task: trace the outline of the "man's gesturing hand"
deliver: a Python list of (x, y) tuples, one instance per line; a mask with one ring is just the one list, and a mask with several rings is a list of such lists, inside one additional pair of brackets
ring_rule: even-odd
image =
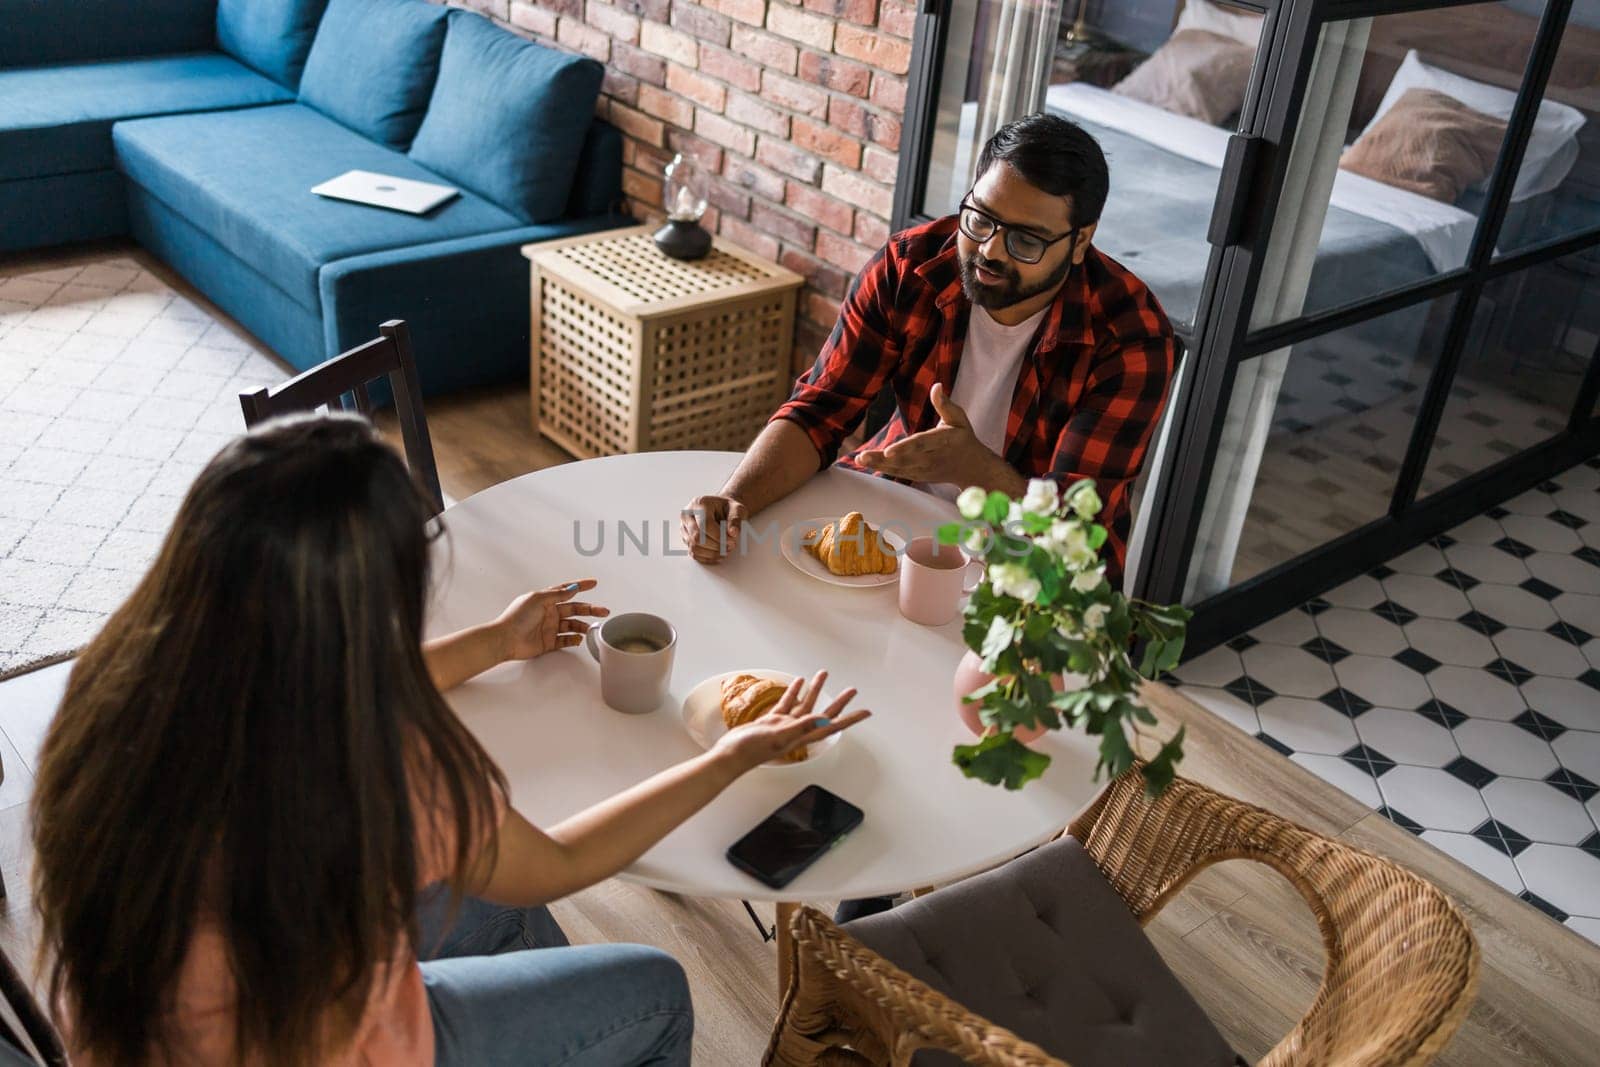
[(910, 435), (881, 450), (863, 451), (855, 459), (869, 469), (892, 476), (920, 482), (949, 483), (960, 485), (985, 484), (999, 458), (978, 440), (963, 409), (946, 395), (943, 385), (935, 383), (929, 397), (941, 420), (934, 429)]
[(716, 495), (702, 495), (690, 503), (681, 514), (681, 528), (684, 543), (695, 560), (703, 564), (714, 564), (720, 562), (725, 552), (732, 552), (737, 548), (743, 522), (748, 514), (744, 504), (728, 496)]

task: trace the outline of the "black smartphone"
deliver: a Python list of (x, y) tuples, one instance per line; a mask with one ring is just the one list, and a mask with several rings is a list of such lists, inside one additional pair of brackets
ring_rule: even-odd
[(809, 785), (727, 849), (726, 856), (732, 864), (773, 889), (785, 887), (821, 856), (862, 823), (862, 810), (819, 785)]

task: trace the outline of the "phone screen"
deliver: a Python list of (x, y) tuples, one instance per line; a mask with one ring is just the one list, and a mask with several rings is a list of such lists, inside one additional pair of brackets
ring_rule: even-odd
[(819, 786), (811, 784), (726, 850), (730, 862), (772, 888), (783, 888), (824, 853), (861, 823), (864, 815), (859, 808)]

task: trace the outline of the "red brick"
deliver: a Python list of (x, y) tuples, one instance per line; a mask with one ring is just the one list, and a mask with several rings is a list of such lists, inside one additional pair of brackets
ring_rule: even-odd
[(705, 228), (708, 232), (716, 234), (721, 216), (721, 212), (715, 206), (708, 206), (702, 215), (700, 221), (701, 226)]
[(853, 274), (859, 272), (876, 250), (867, 248), (849, 239), (836, 236), (829, 231), (824, 230), (818, 232), (816, 243), (816, 253), (823, 261), (832, 263)]
[(726, 181), (714, 180), (707, 183), (706, 194), (708, 201), (730, 216), (740, 218), (748, 218), (752, 201), (752, 197)]
[(784, 202), (792, 209), (815, 220), (823, 226), (844, 234), (851, 233), (854, 210), (851, 205), (823, 194), (813, 187), (792, 181), (788, 183)]
[(892, 214), (892, 190), (869, 180), (858, 174), (829, 165), (823, 167), (822, 189), (829, 194), (856, 205), (860, 209), (887, 218)]
[(724, 215), (720, 221), (720, 234), (742, 248), (768, 259), (776, 259), (779, 253), (779, 243), (775, 238), (757, 231), (745, 222)]
[(730, 158), (725, 163), (723, 177), (764, 200), (771, 202), (781, 202), (785, 194), (785, 182), (782, 177), (744, 160)]
[(756, 26), (763, 26), (766, 13), (767, 0), (707, 0), (708, 5), (725, 15), (742, 22)]
[(805, 295), (802, 311), (804, 316), (809, 322), (831, 329), (838, 317), (841, 301), (826, 295), (809, 290)]
[(805, 51), (800, 54), (798, 66), (799, 76), (803, 79), (830, 89), (860, 97), (868, 96), (871, 73), (869, 68), (845, 59), (827, 56), (811, 51)]
[(869, 110), (850, 100), (835, 96), (830, 103), (828, 120), (831, 125), (856, 137), (872, 141), (889, 148), (897, 149), (901, 132), (901, 125), (899, 119)]
[(645, 20), (663, 23), (668, 22), (671, 0), (614, 0), (615, 4), (624, 11), (635, 15)]
[(516, 0), (510, 7), (510, 21), (515, 26), (551, 39), (555, 38), (557, 31), (557, 13), (533, 3), (527, 3)]
[(637, 155), (638, 145), (637, 141), (624, 137), (621, 142), (621, 158), (624, 166), (632, 165)]
[(858, 142), (832, 128), (801, 118), (793, 120), (791, 138), (795, 146), (824, 159), (852, 169), (859, 165), (861, 146)]
[(906, 81), (880, 72), (873, 77), (870, 98), (872, 103), (897, 114), (904, 114), (907, 91)]
[(870, 66), (896, 74), (906, 74), (909, 69), (911, 46), (909, 41), (880, 34), (842, 23), (837, 28), (833, 48), (840, 54), (860, 61)]
[(755, 134), (747, 128), (704, 109), (696, 109), (695, 130), (700, 136), (729, 150), (745, 156), (753, 156), (755, 144)]
[(611, 40), (609, 36), (573, 17), (563, 16), (559, 22), (557, 38), (562, 45), (592, 57), (603, 63), (609, 60)]
[(882, 0), (878, 16), (877, 26), (882, 32), (908, 39), (914, 35), (917, 13), (914, 5), (896, 0)]
[(728, 18), (699, 4), (682, 2), (672, 5), (671, 20), (672, 26), (701, 40), (721, 46), (727, 46), (730, 36), (730, 22)]
[[(807, 183), (815, 183), (820, 173), (821, 163), (815, 157), (788, 144), (768, 138), (762, 138), (755, 153), (757, 161), (779, 172)], [(805, 120), (796, 119), (796, 124)]]
[[(713, 111), (722, 112), (726, 99), (726, 88), (713, 79), (675, 64), (669, 64), (667, 71), (666, 84), (667, 88)], [(702, 55), (702, 66), (706, 57)]]
[(877, 22), (878, 0), (804, 0), (805, 8), (816, 13), (845, 19), (866, 26), (874, 26)]
[(641, 26), (640, 45), (646, 51), (692, 68), (698, 65), (699, 46), (694, 37), (655, 22), (643, 22)]
[(586, 12), (586, 21), (596, 29), (608, 35), (615, 41), (619, 40), (629, 44), (637, 44), (639, 39), (640, 23), (639, 17), (608, 4), (589, 0)]
[(613, 101), (608, 114), (609, 121), (627, 135), (651, 145), (661, 145), (663, 141), (664, 127), (660, 121), (632, 108)]
[(649, 176), (637, 170), (629, 168), (623, 171), (622, 186), (625, 193), (629, 196), (654, 205), (658, 211), (662, 202), (662, 182), (660, 176)]
[(763, 69), (757, 64), (735, 56), (729, 52), (704, 46), (701, 51), (699, 69), (704, 73), (720, 79), (741, 90), (755, 92), (759, 90)]
[(766, 28), (779, 35), (825, 52), (834, 49), (835, 23), (832, 19), (810, 13), (776, 0), (768, 5)]
[(787, 115), (746, 95), (736, 94), (728, 99), (724, 113), (731, 119), (761, 132), (780, 137), (788, 137), (790, 120)]
[(870, 145), (864, 152), (861, 167), (862, 172), (872, 179), (892, 186), (896, 183), (898, 172), (898, 155)]
[(890, 228), (887, 222), (881, 218), (864, 212), (858, 212), (856, 216), (855, 238), (864, 245), (875, 248), (881, 247), (889, 240)]
[(633, 164), (635, 168), (648, 174), (660, 176), (672, 158), (672, 152), (664, 148), (642, 144), (638, 144)]
[(694, 120), (694, 106), (691, 102), (673, 94), (649, 85), (645, 85), (640, 87), (638, 108), (646, 114), (660, 119), (672, 126), (683, 128), (691, 127)]
[(784, 251), (779, 263), (787, 268), (806, 277), (809, 286), (838, 300), (844, 297), (851, 279), (850, 274), (831, 264), (826, 263), (809, 253), (793, 248)]
[(458, 0), (459, 4), (486, 15), (504, 21), (509, 19), (508, 0)]
[(720, 173), (723, 165), (723, 149), (680, 129), (668, 129), (666, 138), (669, 149), (675, 153), (680, 153), (694, 161), (705, 174), (714, 175)]
[(735, 27), (731, 36), (731, 47), (736, 53), (783, 74), (792, 75), (796, 73), (798, 50), (791, 44), (767, 33), (742, 27)]
[(831, 324), (827, 327), (818, 326), (803, 316), (798, 316), (796, 326), (796, 339), (792, 369), (797, 375), (810, 367), (831, 332)]
[(603, 95), (632, 106), (637, 104), (640, 83), (638, 79), (622, 72), (615, 67), (607, 66), (604, 72), (601, 91)]
[(613, 42), (610, 65), (644, 82), (659, 86), (666, 84), (666, 61), (657, 56), (646, 53), (635, 47), (624, 42)]
[(818, 232), (814, 224), (797, 215), (758, 201), (752, 205), (750, 222), (759, 229), (775, 236), (786, 243), (806, 248), (811, 248)]
[(763, 76), (761, 96), (781, 106), (818, 118), (825, 118), (828, 105), (828, 95), (826, 91), (815, 86), (768, 71)]
[(561, 16), (572, 17), (582, 21), (583, 16), (584, 0), (539, 0), (540, 4)]

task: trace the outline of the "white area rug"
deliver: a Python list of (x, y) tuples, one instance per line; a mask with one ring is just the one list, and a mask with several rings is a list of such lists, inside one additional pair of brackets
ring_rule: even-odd
[(0, 678), (68, 656), (90, 639), (148, 568), (188, 486), (204, 464), (243, 426), (236, 394), (280, 381), (288, 374), (233, 326), (219, 321), (128, 256), (108, 256), (93, 262), (30, 273), (0, 272)]

